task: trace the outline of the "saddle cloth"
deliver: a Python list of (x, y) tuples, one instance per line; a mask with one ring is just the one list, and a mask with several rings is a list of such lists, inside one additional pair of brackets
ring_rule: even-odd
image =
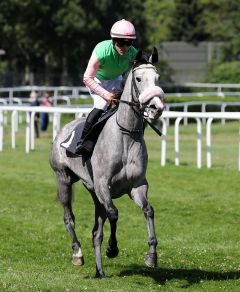
[[(98, 137), (102, 130), (107, 120), (116, 112), (118, 107), (116, 106), (106, 111), (93, 126), (91, 130), (89, 132), (85, 137), (82, 143), (87, 152), (90, 154), (92, 153), (95, 145), (97, 141)], [(64, 148), (69, 152), (76, 154), (76, 148), (81, 138), (85, 122), (84, 121), (78, 123), (73, 130), (66, 140), (61, 143), (60, 146)]]

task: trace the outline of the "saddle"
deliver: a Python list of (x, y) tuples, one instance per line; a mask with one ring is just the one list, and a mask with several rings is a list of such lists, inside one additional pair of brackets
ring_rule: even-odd
[(82, 144), (84, 148), (86, 153), (80, 155), (76, 154), (76, 149), (79, 142), (81, 138), (85, 122), (79, 122), (75, 127), (71, 133), (66, 140), (61, 143), (60, 146), (66, 149), (68, 155), (69, 154), (73, 154), (78, 156), (82, 156), (85, 154), (85, 156), (91, 156), (91, 155), (93, 151), (99, 135), (108, 119), (117, 111), (118, 107), (116, 106), (103, 113), (102, 115), (82, 141)]

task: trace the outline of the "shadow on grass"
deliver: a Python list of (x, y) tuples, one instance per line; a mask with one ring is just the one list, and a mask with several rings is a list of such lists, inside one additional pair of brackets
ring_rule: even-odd
[(137, 265), (133, 265), (120, 272), (118, 276), (122, 277), (125, 276), (140, 275), (148, 277), (152, 277), (157, 284), (164, 285), (169, 281), (174, 280), (184, 280), (188, 283), (183, 287), (188, 287), (194, 284), (198, 284), (202, 281), (217, 281), (232, 280), (236, 280), (240, 279), (240, 271), (220, 272), (214, 272), (202, 270), (194, 269), (168, 269), (160, 268), (152, 270), (148, 268)]

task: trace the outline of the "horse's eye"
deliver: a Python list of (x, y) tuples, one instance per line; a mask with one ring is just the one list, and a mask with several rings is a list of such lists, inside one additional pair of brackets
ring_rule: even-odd
[(139, 83), (141, 80), (141, 78), (140, 77), (136, 77), (136, 79)]

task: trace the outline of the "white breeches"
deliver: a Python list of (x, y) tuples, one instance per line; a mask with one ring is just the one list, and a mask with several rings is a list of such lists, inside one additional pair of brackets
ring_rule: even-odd
[[(95, 78), (95, 81), (99, 83), (105, 89), (110, 92), (118, 91), (122, 91), (122, 83), (123, 79), (121, 75), (116, 78), (112, 80), (102, 80), (100, 81), (99, 79)], [(94, 92), (90, 90), (89, 91), (91, 96), (92, 96), (94, 103), (94, 108), (101, 109), (105, 111), (107, 109), (108, 105), (107, 101), (105, 99), (98, 95)]]

